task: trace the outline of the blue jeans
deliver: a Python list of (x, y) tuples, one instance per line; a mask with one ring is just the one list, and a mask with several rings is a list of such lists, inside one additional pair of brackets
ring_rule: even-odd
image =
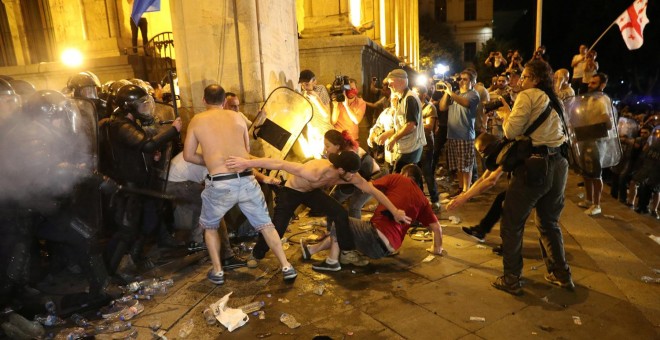
[(233, 179), (218, 181), (205, 180), (205, 188), (201, 195), (202, 201), (202, 208), (199, 223), (206, 229), (217, 229), (222, 218), (234, 205), (238, 204), (240, 209), (247, 218), (251, 225), (258, 231), (268, 227), (274, 227), (269, 215), (263, 193), (259, 185), (253, 176), (247, 176)]
[(421, 147), (416, 150), (409, 153), (401, 154), (400, 158), (395, 162), (393, 173), (400, 173), (403, 167), (408, 164), (416, 164), (420, 161), (422, 153), (423, 147)]
[(434, 151), (432, 147), (428, 149), (424, 149), (423, 152), (420, 163), (422, 172), (425, 180), (430, 198), (432, 203), (439, 202), (439, 196), (437, 184), (435, 180), (435, 165), (433, 161), (433, 155)]

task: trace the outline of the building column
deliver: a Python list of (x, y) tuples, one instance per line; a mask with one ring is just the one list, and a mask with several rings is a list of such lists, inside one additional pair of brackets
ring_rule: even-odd
[(5, 6), (7, 15), (8, 23), (10, 27), (17, 65), (25, 65), (29, 63), (29, 52), (27, 49), (27, 43), (24, 25), (20, 5), (20, 0), (1, 0)]
[(206, 86), (215, 83), (222, 85), (227, 91), (236, 92), (243, 103), (242, 111), (249, 116), (254, 116), (258, 108), (274, 88), (281, 86), (294, 87), (298, 80), (299, 70), (298, 42), (296, 25), (295, 0), (203, 0), (194, 1), (172, 0), (172, 22), (177, 58), (177, 71), (179, 82), (183, 118), (191, 118), (193, 114), (204, 110), (203, 91)]

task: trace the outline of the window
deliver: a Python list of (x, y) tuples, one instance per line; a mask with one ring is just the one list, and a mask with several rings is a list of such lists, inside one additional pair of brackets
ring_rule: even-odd
[(55, 38), (53, 24), (48, 0), (25, 0), (20, 2), (22, 16), (25, 28), (25, 34), (27, 37), (29, 56), (30, 63), (35, 64), (42, 62), (50, 62), (55, 60)]
[(469, 62), (469, 61), (473, 61), (476, 56), (477, 44), (476, 42), (468, 42), (464, 44), (464, 61)]
[(10, 28), (8, 22), (7, 15), (4, 3), (0, 2), (0, 66), (16, 66), (16, 59), (13, 44)]
[(464, 19), (465, 21), (476, 20), (477, 16), (477, 0), (465, 0), (464, 6)]
[(435, 3), (435, 20), (441, 22), (446, 22), (447, 20), (447, 0), (436, 0)]

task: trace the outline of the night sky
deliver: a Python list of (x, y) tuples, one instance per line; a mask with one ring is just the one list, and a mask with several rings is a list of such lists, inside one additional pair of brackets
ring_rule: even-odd
[[(542, 44), (546, 46), (553, 69), (566, 68), (572, 71), (570, 64), (572, 57), (578, 53), (579, 44), (591, 46), (602, 32), (632, 4), (633, 0), (545, 0), (543, 4), (543, 17)], [(628, 86), (638, 81), (638, 86), (632, 86), (632, 91), (638, 94), (645, 95), (652, 94), (647, 92), (649, 80), (655, 76), (660, 69), (660, 0), (649, 0), (647, 11), (649, 22), (643, 31), (644, 43), (642, 47), (636, 50), (628, 50), (617, 25), (611, 28), (594, 48), (598, 53), (599, 70), (611, 76), (607, 91), (616, 96), (620, 96), (629, 91)], [(510, 41), (523, 52), (525, 60), (529, 59), (534, 49), (535, 30), (536, 0), (494, 0), (495, 15), (494, 30), (496, 38)], [(660, 82), (657, 78), (652, 95), (660, 96)]]

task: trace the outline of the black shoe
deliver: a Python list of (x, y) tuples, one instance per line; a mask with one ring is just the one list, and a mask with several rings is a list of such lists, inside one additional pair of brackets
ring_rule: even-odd
[(544, 276), (546, 281), (561, 287), (572, 291), (575, 287), (570, 274), (568, 274), (564, 276), (558, 276), (553, 273), (549, 273)]
[(500, 256), (502, 256), (502, 246), (500, 245), (498, 245), (493, 248), (492, 247), (492, 252)]
[(520, 278), (510, 275), (504, 275), (499, 277), (493, 282), (490, 284), (495, 288), (504, 291), (513, 295), (518, 296), (522, 295), (523, 293), (521, 286)]
[(331, 271), (335, 272), (341, 270), (341, 266), (339, 262), (338, 262), (334, 264), (328, 264), (325, 260), (318, 263), (312, 265), (312, 269), (318, 271)]
[(478, 242), (483, 243), (485, 242), (485, 238), (486, 234), (480, 230), (479, 226), (474, 226), (470, 227), (462, 227), (462, 230), (467, 234), (477, 240)]
[(243, 267), (247, 267), (247, 261), (235, 255), (233, 256), (222, 260), (222, 267), (227, 270), (232, 269)]
[(158, 245), (161, 248), (174, 248), (183, 247), (185, 246), (185, 242), (176, 240), (170, 233), (166, 232), (161, 232), (159, 236)]
[(649, 214), (649, 212), (648, 208), (638, 208), (633, 210), (635, 211), (635, 212), (639, 214)]
[(303, 260), (310, 260), (312, 255), (308, 248), (308, 245), (305, 239), (303, 238), (300, 239), (300, 243), (302, 254)]

